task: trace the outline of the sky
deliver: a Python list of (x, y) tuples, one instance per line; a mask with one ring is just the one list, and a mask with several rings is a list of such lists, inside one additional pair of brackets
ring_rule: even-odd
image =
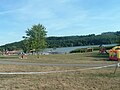
[(73, 36), (80, 35), (96, 34), (100, 34), (104, 32), (115, 32), (120, 30), (120, 0), (0, 0), (0, 45), (2, 45), (10, 43), (19, 41), (23, 39), (24, 38), (21, 37), (26, 35), (25, 31), (29, 28), (30, 29), (33, 25), (42, 24), (46, 28), (48, 38), (50, 36), (68, 36), (75, 35)]

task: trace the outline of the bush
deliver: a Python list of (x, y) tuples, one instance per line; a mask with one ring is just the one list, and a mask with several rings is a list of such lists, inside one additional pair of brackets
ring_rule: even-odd
[[(94, 47), (92, 48), (80, 48), (70, 51), (70, 53), (81, 53), (88, 52), (92, 52), (94, 50), (95, 51), (99, 50), (99, 47)], [(109, 50), (113, 48), (113, 46), (108, 46), (104, 48), (106, 48), (106, 50)]]

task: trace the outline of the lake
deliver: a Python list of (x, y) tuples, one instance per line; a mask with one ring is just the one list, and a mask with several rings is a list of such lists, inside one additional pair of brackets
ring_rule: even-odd
[[(69, 47), (55, 48), (56, 49), (50, 48), (48, 48), (43, 51), (45, 52), (57, 52), (64, 53), (68, 53), (73, 50), (80, 48), (86, 48), (99, 47), (101, 45), (90, 45), (88, 46), (81, 46)], [(116, 46), (118, 44), (105, 44), (107, 45), (102, 45), (106, 47), (107, 46)]]

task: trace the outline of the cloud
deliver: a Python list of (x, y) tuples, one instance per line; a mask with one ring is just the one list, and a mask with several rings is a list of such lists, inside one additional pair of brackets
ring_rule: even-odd
[[(2, 7), (4, 7), (4, 10), (0, 10), (0, 20), (1, 18), (0, 29), (2, 30), (6, 30), (6, 32), (11, 30), (11, 33), (8, 34), (12, 36), (16, 35), (16, 37), (20, 35), (19, 33), (24, 33), (27, 28), (31, 28), (32, 25), (37, 24), (39, 23), (44, 25), (47, 29), (48, 33), (48, 35), (56, 35), (60, 34), (63, 35), (80, 34), (92, 32), (92, 33), (96, 32), (97, 33), (96, 29), (101, 31), (101, 32), (107, 28), (105, 27), (111, 27), (114, 25), (115, 26), (119, 25), (120, 12), (120, 8), (114, 3), (115, 4), (111, 6), (111, 3), (108, 3), (109, 0), (105, 1), (104, 0), (100, 0), (98, 3), (98, 0), (51, 0), (20, 0), (15, 2), (14, 0), (10, 0), (8, 4), (12, 4), (10, 6), (5, 3)], [(112, 28), (108, 28), (112, 30), (114, 29)], [(111, 1), (114, 2), (116, 1)], [(1, 8), (1, 3), (0, 6)]]

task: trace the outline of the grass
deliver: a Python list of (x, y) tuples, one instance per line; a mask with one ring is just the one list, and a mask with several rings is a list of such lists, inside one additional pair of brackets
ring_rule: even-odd
[[(49, 74), (31, 75), (0, 75), (0, 90), (119, 90), (120, 88), (120, 68), (118, 68), (116, 74), (113, 74), (115, 68), (111, 67), (112, 68), (108, 68), (93, 70), (88, 70), (72, 72), (64, 73), (53, 73)], [(86, 64), (113, 64), (117, 62), (110, 61), (106, 61), (108, 60), (107, 56), (109, 55), (102, 55), (97, 52), (92, 52), (94, 53), (85, 53), (71, 54), (53, 55), (41, 55), (39, 59), (34, 56), (28, 56), (28, 58), (27, 59), (11, 58), (10, 59), (8, 58), (6, 59), (0, 58), (1, 61), (8, 61), (27, 62), (46, 63), (61, 63), (66, 64), (64, 63), (71, 64), (77, 64), (81, 63)], [(23, 65), (11, 65), (7, 64), (3, 65), (1, 63), (0, 68), (0, 72), (24, 72), (29, 71), (44, 71), (42, 72), (48, 71), (52, 71), (69, 70), (73, 70), (85, 68), (86, 67), (72, 67), (54, 66), (41, 66)]]
[(0, 55), (0, 59), (18, 59), (18, 55), (11, 55), (13, 56), (9, 55)]
[(83, 63), (109, 63), (105, 61), (109, 60), (108, 59), (108, 55), (106, 54), (107, 55), (102, 55), (97, 52), (93, 52), (91, 53), (83, 53), (69, 54), (63, 54), (49, 55), (40, 55), (40, 57), (38, 60), (37, 56), (31, 55), (27, 56), (27, 59), (20, 59), (19, 56), (5, 56), (4, 58), (0, 58), (1, 61), (4, 61), (2, 60), (7, 61), (11, 61), (26, 62), (31, 62), (46, 63), (72, 63), (76, 64)]
[(0, 89), (7, 90), (39, 90), (119, 90), (119, 85), (120, 77), (118, 73), (116, 75), (112, 74), (109, 74), (112, 72), (108, 70), (107, 72), (101, 72), (101, 70), (95, 71), (97, 70), (93, 70), (89, 72), (85, 71), (80, 72), (62, 73), (51, 74), (41, 75), (0, 75), (0, 79), (1, 85)]

